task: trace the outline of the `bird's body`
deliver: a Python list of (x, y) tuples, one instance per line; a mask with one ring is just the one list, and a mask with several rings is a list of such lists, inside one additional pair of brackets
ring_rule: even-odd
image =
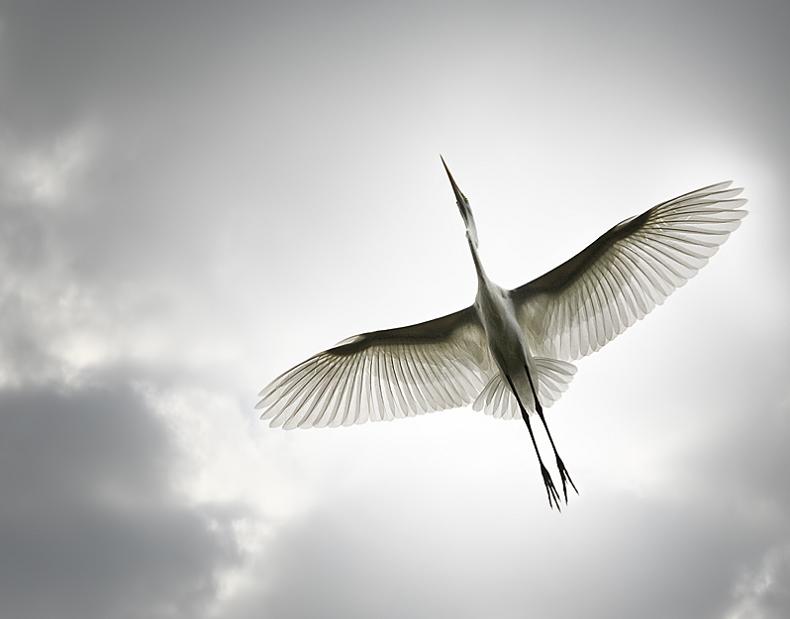
[(559, 507), (559, 495), (538, 450), (529, 415), (536, 412), (548, 434), (567, 503), (567, 484), (576, 489), (557, 451), (542, 410), (554, 403), (566, 389), (577, 368), (570, 362), (597, 350), (651, 310), (698, 271), (738, 225), (747, 212), (740, 209), (746, 200), (735, 198), (742, 190), (729, 188), (730, 182), (715, 184), (674, 198), (616, 225), (580, 253), (544, 275), (514, 290), (503, 289), (488, 279), (479, 256), (477, 230), (469, 204), (442, 160), (466, 228), (466, 236), (477, 275), (478, 289), (474, 304), (458, 312), (419, 324), (358, 335), (308, 359), (281, 375), (260, 392), (261, 417), (286, 428), (336, 426), (402, 417), (474, 403), (473, 407), (497, 418), (522, 418), (529, 430), (550, 503)]
[(529, 410), (533, 410), (532, 396), (527, 377), (527, 370), (530, 376), (534, 373), (533, 361), (527, 340), (517, 321), (515, 309), (505, 289), (488, 280), (480, 282), (474, 306), (485, 333), (487, 346), (492, 359), (501, 377), (510, 376), (514, 382), (521, 401), (530, 403)]
[(530, 403), (528, 409), (534, 412), (533, 399), (527, 376), (527, 370), (530, 376), (534, 373), (533, 361), (526, 335), (518, 323), (515, 308), (507, 290), (492, 282), (481, 268), (478, 272), (478, 289), (474, 305), (479, 321), (483, 328), (489, 353), (501, 377), (510, 376), (516, 386), (520, 401)]
[(485, 332), (488, 346), (492, 358), (502, 374), (512, 374), (531, 364), (531, 357), (528, 344), (524, 335), (518, 324), (513, 303), (507, 295), (507, 291), (489, 281), (478, 290), (474, 306)]

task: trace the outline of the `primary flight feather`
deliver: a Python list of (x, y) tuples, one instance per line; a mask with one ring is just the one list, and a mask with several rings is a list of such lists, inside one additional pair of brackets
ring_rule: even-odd
[(716, 183), (678, 196), (614, 226), (577, 255), (537, 279), (510, 291), (490, 281), (479, 258), (477, 233), (471, 209), (442, 158), (463, 221), (478, 280), (478, 292), (473, 305), (454, 313), (415, 325), (360, 334), (306, 360), (276, 378), (260, 392), (258, 407), (272, 427), (297, 428), (337, 426), (398, 418), (468, 405), (496, 417), (511, 419), (520, 416), (528, 427), (550, 504), (559, 508), (559, 494), (537, 448), (529, 414), (537, 413), (549, 437), (567, 503), (567, 485), (575, 486), (556, 448), (542, 411), (565, 391), (577, 368), (569, 362), (596, 351), (645, 315), (701, 269), (746, 215), (740, 188), (730, 188), (731, 182)]

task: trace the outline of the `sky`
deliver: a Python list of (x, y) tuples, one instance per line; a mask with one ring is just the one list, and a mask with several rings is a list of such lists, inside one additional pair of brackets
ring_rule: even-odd
[[(786, 176), (790, 163), (790, 4), (783, 2), (390, 2), (1, 2), (0, 7), (0, 619), (409, 617), (593, 619), (614, 617), (758, 619), (790, 616), (790, 351)], [(474, 208), (486, 272), (502, 286), (517, 286), (561, 263), (616, 223), (679, 193), (730, 178), (745, 189), (751, 215), (698, 276), (600, 352), (582, 360), (569, 390), (547, 415), (554, 437), (580, 491), (560, 514), (549, 509), (525, 426), (465, 409), (349, 428), (285, 432), (257, 420), (256, 392), (286, 368), (352, 334), (426, 320), (470, 305), (477, 285), (458, 213), (439, 160), (442, 152)]]

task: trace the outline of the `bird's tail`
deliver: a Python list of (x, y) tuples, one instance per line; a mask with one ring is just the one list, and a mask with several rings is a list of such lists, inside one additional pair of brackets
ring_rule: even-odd
[[(554, 359), (542, 358), (533, 358), (532, 363), (533, 374), (537, 379), (536, 387), (542, 406), (549, 407), (560, 398), (562, 394), (568, 387), (576, 371), (576, 367), (572, 364)], [(506, 381), (498, 371), (479, 394), (473, 404), (474, 410), (483, 411), (487, 414), (498, 418), (513, 419), (520, 419), (521, 415), (515, 396), (511, 391)], [(532, 392), (525, 374), (515, 376), (514, 384), (519, 391), (522, 402), (529, 413), (534, 413), (536, 408)]]

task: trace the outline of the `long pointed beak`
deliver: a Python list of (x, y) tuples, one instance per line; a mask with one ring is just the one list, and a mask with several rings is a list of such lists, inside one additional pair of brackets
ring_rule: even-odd
[(468, 204), (468, 200), (460, 190), (455, 181), (442, 155), (439, 156), (441, 160), (448, 177), (453, 190), (457, 201), (459, 205), (464, 204)]

